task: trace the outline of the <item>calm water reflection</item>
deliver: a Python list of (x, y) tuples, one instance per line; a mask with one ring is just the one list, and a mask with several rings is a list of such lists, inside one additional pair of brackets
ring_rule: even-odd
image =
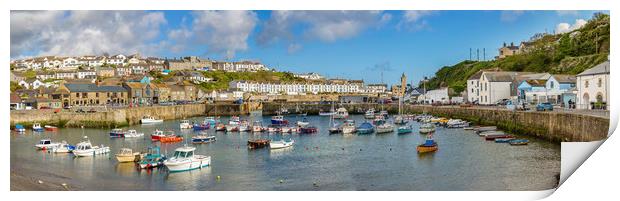
[[(29, 131), (25, 134), (11, 134), (11, 169), (21, 168), (45, 172), (69, 178), (83, 189), (90, 190), (537, 190), (553, 188), (557, 182), (554, 175), (560, 172), (560, 146), (535, 139), (527, 146), (514, 146), (486, 141), (468, 130), (439, 128), (435, 136), (440, 148), (438, 152), (419, 156), (414, 148), (424, 140), (424, 136), (417, 134), (418, 123), (414, 123), (414, 133), (403, 135), (394, 134), (366, 135), (328, 135), (326, 127), (330, 119), (326, 117), (312, 116), (308, 118), (312, 124), (319, 127), (319, 133), (311, 135), (278, 135), (242, 133), (227, 134), (210, 130), (205, 132), (218, 137), (216, 143), (197, 145), (197, 154), (212, 155), (212, 166), (194, 171), (168, 174), (165, 168), (146, 171), (137, 170), (132, 163), (119, 164), (113, 156), (122, 146), (141, 151), (149, 146), (160, 145), (164, 154), (169, 154), (184, 143), (164, 144), (150, 141), (150, 133), (156, 129), (172, 129), (187, 138), (197, 133), (193, 131), (179, 131), (177, 121), (166, 121), (162, 124), (145, 126), (137, 125), (124, 129), (134, 129), (145, 133), (145, 137), (136, 139), (109, 139), (107, 129), (81, 129), (77, 128), (61, 129), (56, 133), (47, 132), (38, 134)], [(43, 138), (51, 138), (55, 141), (65, 140), (72, 144), (78, 143), (83, 135), (87, 135), (95, 146), (103, 144), (112, 148), (112, 154), (75, 159), (71, 154), (53, 154), (35, 150), (33, 145)], [(247, 150), (246, 143), (249, 138), (269, 138), (278, 140), (283, 137), (295, 139), (295, 147), (278, 150), (261, 149), (257, 150)], [(270, 121), (270, 117), (258, 117), (266, 126)], [(358, 124), (364, 121), (362, 116), (352, 116)], [(289, 121), (293, 122), (300, 118), (288, 116)], [(194, 122), (204, 118), (192, 118)]]

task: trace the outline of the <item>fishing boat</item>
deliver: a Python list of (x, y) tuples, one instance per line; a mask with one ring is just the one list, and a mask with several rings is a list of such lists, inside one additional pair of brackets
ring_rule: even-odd
[(123, 148), (118, 152), (120, 153), (115, 154), (115, 156), (118, 162), (122, 163), (131, 162), (136, 162), (140, 161), (140, 152), (133, 152), (133, 150), (129, 148)]
[(76, 145), (76, 149), (72, 151), (73, 154), (78, 157), (94, 156), (95, 155), (106, 154), (110, 152), (110, 148), (103, 145), (99, 146), (92, 146), (90, 140), (88, 140), (87, 136), (83, 136), (85, 140), (81, 142)]
[(527, 145), (529, 142), (529, 140), (525, 139), (512, 139), (514, 140), (510, 140), (509, 143), (511, 145)]
[(300, 127), (299, 129), (299, 133), (302, 134), (310, 134), (318, 132), (318, 129), (316, 127), (312, 126), (308, 126), (304, 127)]
[(151, 140), (154, 141), (159, 141), (161, 138), (162, 137), (166, 136), (165, 135), (163, 131), (159, 130), (155, 130), (151, 135)]
[(281, 127), (280, 130), (281, 133), (292, 133), (292, 128), (290, 127)]
[(192, 137), (192, 143), (197, 144), (208, 143), (216, 141), (216, 137), (214, 136), (209, 136), (202, 134), (201, 135), (197, 135)]
[(44, 127), (45, 131), (49, 131), (54, 132), (58, 131), (58, 127), (53, 126), (49, 125), (45, 125)]
[(297, 121), (297, 126), (306, 126), (310, 124), (310, 122), (306, 119), (308, 118), (303, 118), (302, 121)]
[(284, 119), (284, 116), (280, 115), (276, 115), (271, 118), (271, 124), (276, 125), (286, 125), (288, 124), (288, 120)]
[(193, 130), (195, 131), (208, 130), (210, 128), (210, 124), (202, 122), (204, 123), (200, 124), (194, 124), (193, 126)]
[(334, 119), (344, 119), (348, 118), (349, 115), (346, 109), (347, 108), (341, 107), (336, 110), (335, 114), (332, 115)]
[(75, 146), (68, 144), (66, 141), (62, 141), (58, 147), (52, 148), (52, 152), (55, 153), (68, 153), (72, 152), (75, 148)]
[(36, 145), (35, 143), (35, 148), (39, 150), (50, 150), (52, 149), (60, 146), (60, 143), (56, 142), (53, 142), (49, 139), (41, 139)]
[(263, 139), (255, 139), (253, 140), (248, 140), (248, 142), (247, 144), (249, 149), (254, 149), (263, 148), (269, 145), (270, 141), (271, 140)]
[(434, 124), (430, 123), (424, 123), (424, 124), (420, 126), (419, 130), (420, 134), (426, 134), (435, 132), (436, 128)]
[(294, 140), (290, 139), (287, 141), (283, 140), (277, 141), (272, 141), (269, 143), (270, 149), (280, 149), (284, 148), (291, 147), (294, 145)]
[(143, 116), (141, 120), (140, 119), (141, 124), (150, 124), (161, 123), (164, 121), (161, 119), (157, 119), (151, 116)]
[(377, 134), (392, 133), (394, 130), (394, 126), (390, 123), (387, 122), (380, 125), (376, 126), (376, 132)]
[(356, 133), (357, 131), (356, 127), (355, 122), (354, 120), (346, 120), (343, 124), (341, 128), (343, 134), (349, 134)]
[(237, 124), (229, 124), (227, 125), (226, 126), (226, 132), (238, 132), (239, 130), (239, 125)]
[(242, 120), (239, 126), (239, 132), (248, 132), (252, 131), (252, 127), (250, 126), (249, 122), (244, 120), (243, 122)]
[(365, 112), (364, 117), (367, 119), (374, 119), (376, 114), (375, 115), (375, 111), (374, 108), (371, 108), (369, 109)]
[(138, 163), (141, 169), (145, 169), (150, 168), (157, 167), (163, 164), (163, 162), (166, 158), (164, 155), (160, 154), (160, 148), (158, 147), (149, 147), (147, 150), (146, 155), (143, 157), (141, 159)]
[(404, 125), (406, 126), (402, 126), (398, 127), (397, 132), (399, 134), (405, 134), (412, 133), (413, 131), (413, 126), (411, 125)]
[(180, 121), (179, 125), (180, 129), (192, 129), (192, 125), (189, 120), (185, 119), (184, 119)]
[(371, 123), (365, 122), (360, 125), (360, 126), (356, 128), (356, 132), (359, 134), (369, 134), (374, 133), (375, 129), (373, 125)]
[(115, 138), (121, 138), (125, 137), (126, 132), (121, 129), (117, 128), (116, 129), (112, 129), (109, 134), (110, 137)]
[(408, 119), (403, 116), (402, 113), (402, 98), (403, 100), (402, 96), (399, 100), (398, 115), (394, 117), (394, 124), (401, 125), (403, 125), (408, 123)]
[(431, 135), (429, 135), (423, 144), (418, 145), (416, 149), (419, 154), (431, 152), (434, 152), (438, 150), (438, 144), (437, 144), (431, 134)]
[(24, 126), (20, 124), (15, 124), (15, 129), (13, 129), (17, 132), (21, 132), (19, 133), (24, 132), (26, 131), (26, 130)]
[(262, 127), (262, 122), (260, 121), (255, 121), (252, 126), (252, 132), (263, 132), (265, 130), (263, 126)]
[(163, 162), (170, 172), (176, 172), (192, 170), (209, 166), (211, 161), (211, 156), (199, 155), (194, 154), (196, 147), (190, 147), (186, 146), (175, 149), (175, 154), (171, 158), (166, 160)]
[(128, 130), (125, 134), (124, 138), (134, 138), (143, 137), (144, 135), (144, 133), (139, 133), (135, 130)]
[(215, 117), (209, 116), (210, 117), (206, 117), (204, 122), (208, 124), (212, 127), (214, 127), (215, 126), (217, 122)]
[(509, 138), (496, 138), (494, 141), (497, 143), (509, 143), (510, 141), (516, 139), (512, 137)]
[(44, 130), (43, 126), (42, 128), (41, 125), (38, 123), (34, 123), (32, 127), (32, 130), (35, 132), (43, 132)]
[(222, 123), (218, 122), (217, 124), (216, 122), (215, 130), (218, 131), (226, 131), (226, 125)]
[(495, 139), (502, 138), (513, 138), (515, 137), (511, 135), (501, 134), (499, 135), (489, 135), (485, 136), (485, 140), (490, 141), (494, 141)]
[(160, 137), (159, 141), (162, 143), (170, 143), (179, 142), (183, 141), (183, 137), (179, 136), (178, 136), (172, 131), (167, 131), (166, 135), (161, 137)]

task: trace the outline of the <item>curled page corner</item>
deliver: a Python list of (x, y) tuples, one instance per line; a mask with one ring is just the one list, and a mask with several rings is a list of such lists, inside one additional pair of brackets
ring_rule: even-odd
[(587, 160), (591, 155), (595, 151), (596, 151), (605, 140), (600, 141), (584, 142), (561, 142), (561, 164), (560, 179), (558, 187), (562, 185), (562, 183), (580, 167), (586, 159)]

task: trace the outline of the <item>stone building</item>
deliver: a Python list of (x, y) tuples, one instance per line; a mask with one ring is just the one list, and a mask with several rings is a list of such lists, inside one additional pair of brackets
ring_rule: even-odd
[(94, 84), (81, 84), (65, 83), (60, 85), (58, 92), (62, 94), (61, 98), (63, 107), (72, 106), (100, 105), (111, 104), (128, 104), (128, 95), (127, 91), (124, 87), (118, 86), (102, 86)]
[(211, 60), (206, 59), (202, 59), (198, 57), (194, 56), (190, 56), (188, 57), (184, 57), (180, 59), (166, 59), (164, 63), (168, 68), (170, 70), (190, 70), (206, 68), (211, 68), (212, 64)]

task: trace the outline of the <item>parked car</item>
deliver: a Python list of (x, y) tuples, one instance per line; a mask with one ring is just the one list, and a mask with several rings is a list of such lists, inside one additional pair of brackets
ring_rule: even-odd
[(507, 105), (510, 101), (510, 99), (502, 99), (500, 100), (499, 100), (494, 104), (500, 106)]
[(538, 111), (553, 111), (553, 105), (551, 103), (547, 102), (543, 103), (541, 103), (537, 104), (536, 109)]

